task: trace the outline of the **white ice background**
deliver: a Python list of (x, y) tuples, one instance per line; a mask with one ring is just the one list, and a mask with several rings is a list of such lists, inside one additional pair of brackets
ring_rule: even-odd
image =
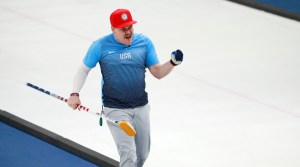
[[(30, 82), (61, 96), (68, 97), (71, 90), (73, 77), (92, 41), (111, 32), (109, 20), (110, 13), (117, 8), (127, 8), (131, 10), (134, 19), (138, 21), (134, 30), (150, 37), (155, 45), (161, 63), (169, 60), (171, 51), (180, 48), (185, 56), (182, 65), (176, 67), (170, 75), (161, 80), (154, 79), (147, 70), (147, 87), (151, 108), (151, 121), (152, 143), (150, 155), (144, 166), (149, 167), (300, 167), (300, 26), (299, 22), (222, 0), (153, 0), (149, 1), (135, 0), (23, 0), (0, 0), (0, 108), (118, 161), (117, 150), (106, 124), (102, 128), (98, 124), (98, 117), (79, 111), (72, 111), (65, 103), (25, 86), (25, 82)], [(98, 65), (90, 73), (80, 95), (82, 104), (98, 112), (101, 107), (101, 74)]]

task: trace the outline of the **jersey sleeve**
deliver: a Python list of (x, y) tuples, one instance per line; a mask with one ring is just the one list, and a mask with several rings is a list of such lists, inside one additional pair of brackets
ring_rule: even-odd
[(99, 61), (101, 57), (101, 47), (97, 42), (93, 42), (91, 46), (89, 48), (86, 55), (85, 56), (83, 60), (83, 62), (87, 67), (92, 68), (96, 66)]
[(155, 48), (152, 42), (148, 37), (147, 40), (147, 51), (146, 62), (146, 66), (148, 67), (158, 64), (159, 62), (156, 52)]

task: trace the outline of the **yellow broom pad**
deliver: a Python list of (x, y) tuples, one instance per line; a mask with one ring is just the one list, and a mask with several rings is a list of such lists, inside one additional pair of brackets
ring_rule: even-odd
[(119, 127), (129, 136), (135, 136), (136, 132), (132, 126), (132, 125), (125, 121), (121, 121), (119, 122), (118, 123)]

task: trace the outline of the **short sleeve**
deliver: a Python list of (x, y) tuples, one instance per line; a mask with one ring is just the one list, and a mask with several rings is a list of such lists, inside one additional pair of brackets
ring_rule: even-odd
[(93, 42), (93, 43), (89, 48), (87, 53), (83, 60), (83, 62), (87, 67), (92, 68), (96, 66), (99, 61), (101, 57), (101, 47), (99, 43), (95, 42)]
[(147, 51), (146, 62), (146, 66), (148, 67), (158, 64), (159, 62), (156, 52), (155, 48), (152, 42), (148, 37), (146, 41), (147, 43)]

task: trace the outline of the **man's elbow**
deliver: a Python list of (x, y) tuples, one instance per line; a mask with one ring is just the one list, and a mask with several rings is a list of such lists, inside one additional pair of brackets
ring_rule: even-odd
[(154, 75), (155, 78), (159, 80), (165, 77), (161, 75)]

